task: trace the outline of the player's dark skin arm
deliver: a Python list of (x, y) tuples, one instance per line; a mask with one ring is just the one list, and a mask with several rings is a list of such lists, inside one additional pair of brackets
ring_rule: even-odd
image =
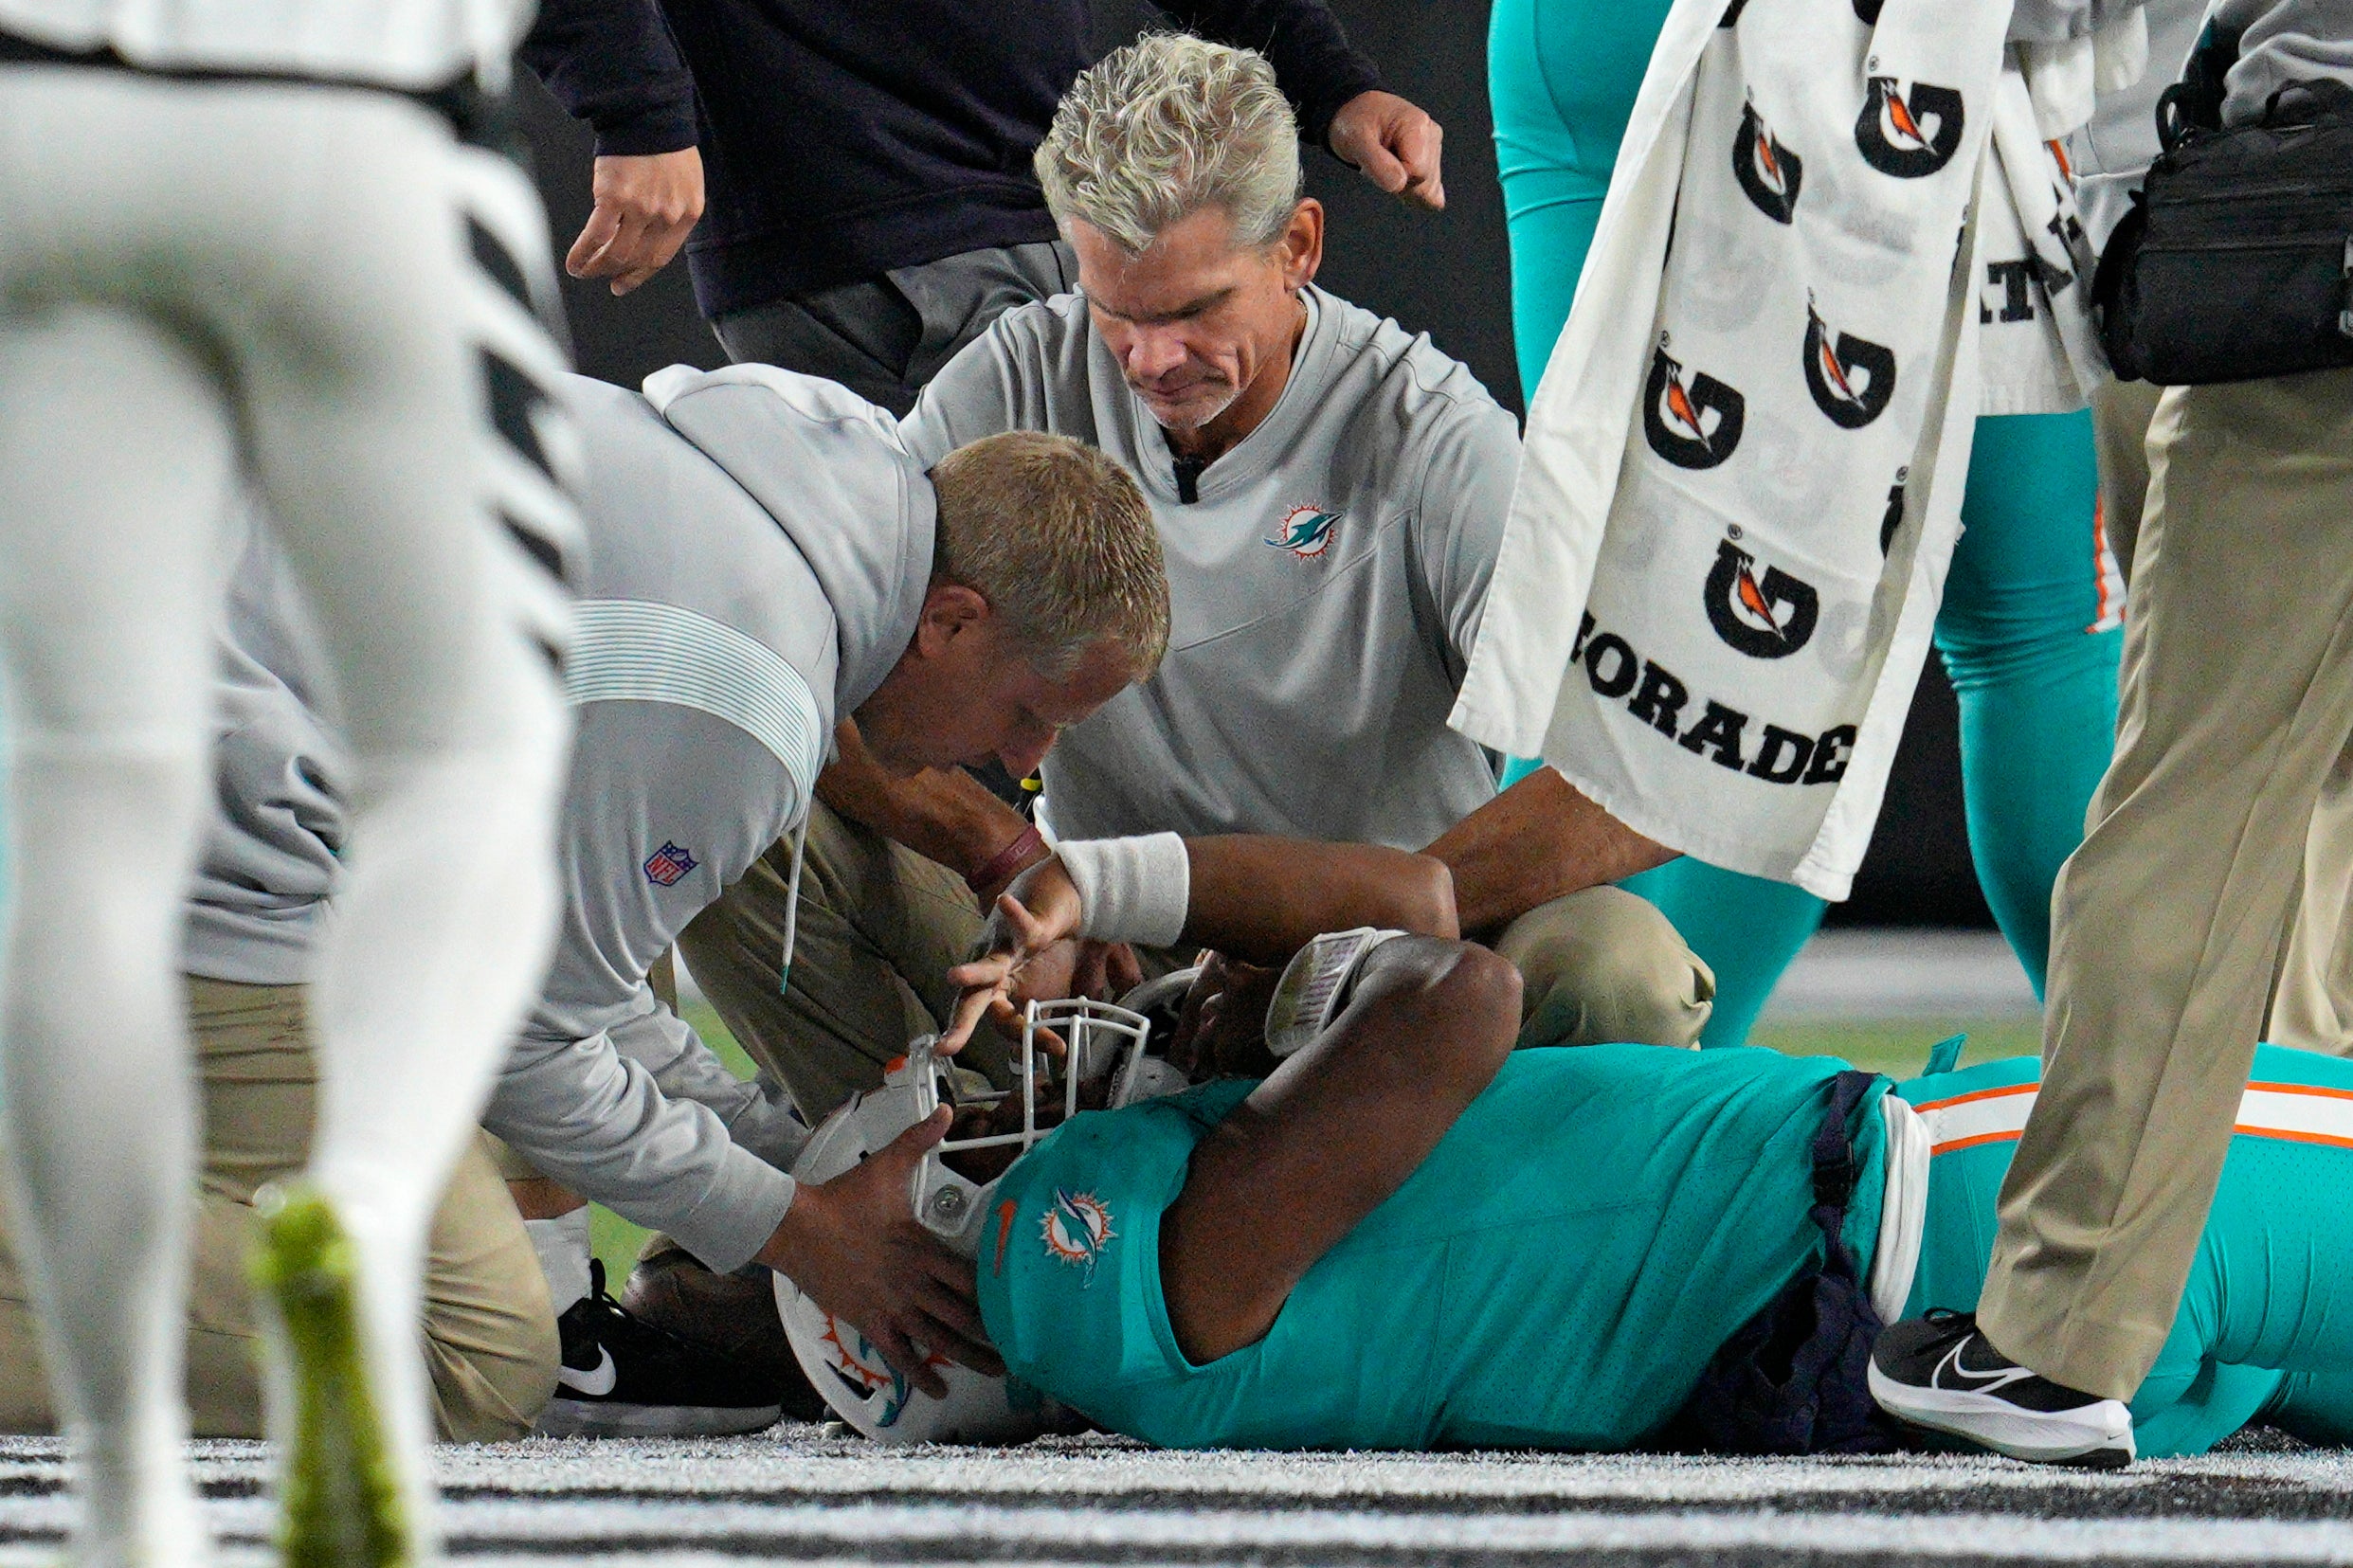
[(1320, 932), (1368, 925), (1449, 939), (1460, 934), (1453, 881), (1445, 866), (1430, 856), (1372, 845), (1326, 843), (1257, 836), (1220, 836), (1186, 840), (1192, 889), (1182, 941), (1257, 964), (1280, 963)]
[[(1262, 836), (1222, 836), (1188, 839), (1189, 908), (1180, 940), (1258, 964), (1279, 964), (1318, 933), (1368, 925), (1449, 939), (1458, 935), (1451, 874), (1432, 856), (1380, 846), (1288, 839)], [(989, 928), (989, 956), (950, 971), (966, 995), (942, 1039), (952, 1050), (983, 1017), (1016, 1034), (1022, 1018), (1010, 997), (1023, 966), (1075, 935), (1081, 918), (1078, 895), (1059, 859), (1049, 859), (1023, 874), (1000, 900)]]
[(1426, 847), (1424, 853), (1444, 862), (1452, 872), (1461, 929), (1475, 934), (1489, 933), (1541, 904), (1584, 889), (1612, 882), (1676, 857), (1676, 853), (1624, 825), (1549, 767), (1543, 767), (1495, 797)]
[(1159, 1248), (1164, 1296), (1177, 1343), (1188, 1360), (1199, 1365), (1255, 1343), (1270, 1330), (1285, 1301), (1310, 1268), (1403, 1184), (1498, 1071), (1512, 1047), (1520, 1020), (1520, 979), (1512, 965), (1488, 949), (1457, 942), (1407, 938), (1386, 943), (1368, 957), (1348, 1007), (1326, 1033), (1288, 1059), (1195, 1147), (1184, 1190), (1162, 1218)]

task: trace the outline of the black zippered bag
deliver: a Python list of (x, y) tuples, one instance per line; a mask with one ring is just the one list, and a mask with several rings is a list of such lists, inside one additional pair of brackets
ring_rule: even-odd
[(2218, 93), (2193, 81), (2167, 90), (2157, 110), (2163, 148), (2101, 257), (2092, 290), (2100, 335), (2116, 376), (2165, 385), (2197, 385), (2266, 378), (2353, 365), (2353, 90), (2332, 80), (2291, 83), (2273, 95), (2259, 123), (2228, 129), (2200, 121), (2218, 109)]

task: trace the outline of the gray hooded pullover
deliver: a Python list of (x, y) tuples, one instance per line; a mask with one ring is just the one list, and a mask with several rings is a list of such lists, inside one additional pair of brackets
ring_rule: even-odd
[[(651, 991), (645, 973), (683, 927), (771, 845), (802, 824), (837, 714), (850, 712), (881, 683), (914, 635), (934, 550), (931, 483), (900, 446), (892, 419), (831, 383), (759, 366), (704, 373), (680, 367), (649, 377), (644, 393), (569, 377), (569, 397), (583, 443), (588, 572), (565, 676), (578, 725), (557, 853), (566, 900), (553, 964), (482, 1119), (546, 1175), (641, 1223), (663, 1229), (716, 1270), (744, 1265), (767, 1240), (792, 1199), (787, 1167), (807, 1135), (779, 1095), (735, 1078)], [(223, 775), (225, 796), (276, 775), (258, 767)], [(317, 834), (313, 867), (332, 869), (331, 836)], [(232, 797), (221, 814), (229, 825), (253, 813)], [(232, 853), (259, 858), (233, 830), (222, 832)]]
[(1153, 507), (1170, 579), (1172, 640), (1159, 671), (1065, 732), (1044, 763), (1044, 815), (1058, 835), (1085, 838), (1168, 830), (1190, 835), (1257, 832), (1421, 849), (1495, 795), (1495, 760), (1446, 724), (1477, 629), (1517, 471), (1518, 427), (1464, 366), (1397, 325), (1312, 286), (1303, 292), (1308, 318), (1277, 405), (1242, 442), (1194, 475), (1180, 477), (1161, 428), (1130, 390), (1077, 294), (1009, 311), (929, 384), (904, 426), (908, 447), (928, 463), (961, 444), (1013, 427), (1055, 431), (1099, 447), (1130, 471)]
[(310, 950), (326, 916), (346, 826), (340, 798), (350, 764), (338, 733), (318, 715), (335, 711), (323, 684), (326, 666), (317, 633), (290, 568), (259, 518), (242, 507), (232, 521), (234, 560), (222, 632), (215, 751), (217, 806), (208, 829), (183, 937), (183, 967), (190, 975), (247, 984), (286, 986), (307, 979)]

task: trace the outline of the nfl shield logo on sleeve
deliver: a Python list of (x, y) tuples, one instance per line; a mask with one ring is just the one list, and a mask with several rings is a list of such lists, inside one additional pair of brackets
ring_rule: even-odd
[(661, 848), (644, 862), (643, 870), (650, 883), (665, 888), (674, 886), (699, 864), (687, 850), (666, 840)]

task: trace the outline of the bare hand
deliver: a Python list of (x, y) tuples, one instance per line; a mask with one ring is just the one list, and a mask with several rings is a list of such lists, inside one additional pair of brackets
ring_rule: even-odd
[(597, 156), (592, 178), (593, 212), (565, 259), (568, 272), (575, 278), (609, 278), (611, 294), (621, 297), (638, 287), (671, 261), (704, 210), (703, 169), (697, 150), (690, 147), (677, 152), (646, 155)]
[[(1059, 858), (1050, 858), (1025, 871), (998, 900), (984, 939), (984, 956), (950, 970), (949, 979), (964, 991), (938, 1048), (945, 1054), (960, 1049), (984, 1018), (1012, 1039), (1021, 1036), (1023, 1001), (1081, 997), (1107, 1000), (1141, 983), (1141, 967), (1131, 946), (1075, 939), (1083, 914), (1077, 890)], [(1059, 1050), (1060, 1041), (1049, 1034), (1044, 1038), (1049, 1050)]]
[(804, 1185), (758, 1260), (784, 1274), (822, 1307), (857, 1328), (912, 1385), (936, 1397), (948, 1392), (932, 1358), (944, 1358), (991, 1375), (1003, 1374), (1003, 1363), (988, 1343), (976, 1304), (972, 1263), (956, 1255), (914, 1218), (911, 1192), (915, 1167), (951, 1125), (951, 1111), (945, 1106), (886, 1147), (828, 1182)]
[(1168, 1050), (1169, 1062), (1195, 1079), (1220, 1074), (1262, 1076), (1275, 1066), (1264, 1038), (1265, 1016), (1282, 970), (1247, 964), (1212, 952), (1206, 956), (1185, 1000)]
[(1402, 97), (1377, 90), (1362, 93), (1343, 105), (1330, 121), (1327, 140), (1333, 154), (1354, 167), (1380, 189), (1436, 211), (1445, 206), (1441, 166), (1442, 128), (1421, 109)]

